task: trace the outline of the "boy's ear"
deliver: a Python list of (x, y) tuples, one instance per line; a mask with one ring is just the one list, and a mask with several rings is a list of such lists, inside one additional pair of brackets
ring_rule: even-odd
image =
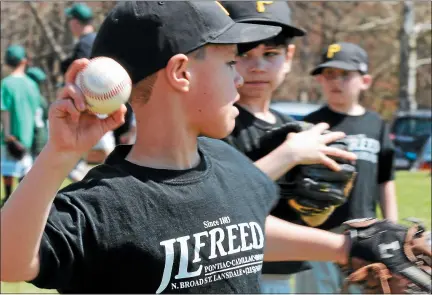
[(191, 75), (188, 68), (189, 60), (187, 56), (183, 54), (178, 54), (170, 58), (165, 69), (166, 78), (169, 84), (176, 90), (181, 92), (185, 92), (189, 91)]
[(292, 66), (292, 62), (295, 54), (295, 45), (293, 44), (291, 44), (287, 46), (286, 51), (285, 61), (284, 68), (284, 74), (288, 74), (291, 70)]
[(363, 85), (362, 90), (366, 90), (370, 88), (372, 84), (372, 80), (373, 80), (371, 75), (364, 75), (362, 76), (363, 80)]

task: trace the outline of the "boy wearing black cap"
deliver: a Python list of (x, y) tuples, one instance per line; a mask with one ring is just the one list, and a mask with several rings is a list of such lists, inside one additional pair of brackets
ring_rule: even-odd
[(61, 63), (61, 69), (64, 74), (73, 61), (80, 58), (87, 58), (90, 56), (93, 44), (96, 37), (96, 33), (94, 28), (92, 24), (93, 20), (93, 13), (92, 9), (83, 3), (76, 3), (64, 11), (68, 19), (68, 26), (73, 36), (78, 40), (74, 47), (73, 51), (70, 57), (69, 57)]
[[(348, 136), (341, 140), (348, 142), (349, 150), (357, 155), (356, 167), (358, 174), (348, 202), (336, 209), (326, 222), (318, 228), (337, 232), (341, 224), (347, 220), (354, 218), (376, 217), (376, 204), (380, 205), (383, 217), (393, 222), (397, 222), (398, 216), (397, 204), (394, 181), (394, 167), (393, 163), (394, 149), (389, 133), (388, 125), (377, 113), (367, 110), (359, 104), (359, 100), (362, 92), (367, 90), (371, 86), (372, 78), (368, 73), (368, 56), (365, 50), (353, 43), (339, 42), (326, 47), (323, 53), (322, 62), (311, 72), (320, 84), (327, 100), (327, 105), (305, 117), (305, 121), (313, 123), (326, 122), (331, 126), (331, 130), (345, 132)], [(300, 293), (335, 293), (339, 288), (342, 280), (338, 267), (331, 263), (321, 262), (312, 262), (313, 269), (297, 275), (296, 291)], [(356, 293), (361, 291), (355, 288), (351, 291)]]
[[(1, 81), (1, 122), (2, 128), (0, 137), (1, 145), (1, 171), (5, 192), (3, 203), (11, 196), (13, 180), (15, 178), (22, 179), (30, 168), (33, 161), (30, 152), (34, 136), (35, 121), (33, 119), (40, 104), (40, 93), (36, 83), (24, 74), (28, 63), (26, 51), (21, 45), (12, 45), (8, 47), (4, 56), (6, 64), (12, 69), (12, 73)], [(11, 150), (7, 146), (16, 145), (24, 152), (20, 153), (15, 153)]]
[[(96, 33), (92, 23), (94, 17), (92, 9), (84, 3), (76, 3), (65, 10), (65, 13), (68, 18), (68, 26), (74, 37), (78, 39), (71, 56), (60, 64), (64, 74), (72, 62), (72, 61), (81, 58), (88, 58), (90, 57), (93, 44), (96, 37)], [(133, 132), (133, 112), (130, 105), (126, 103), (127, 111), (125, 118), (125, 123), (106, 135), (101, 140), (93, 149), (93, 156), (90, 155), (89, 158), (94, 158), (97, 162), (99, 158), (103, 158), (110, 152), (114, 146), (113, 141), (117, 144), (123, 144)], [(72, 181), (76, 181), (82, 178), (81, 174), (89, 169), (83, 160), (81, 161), (69, 176)]]
[(78, 72), (88, 64), (87, 58), (75, 61), (66, 74), (67, 85), (58, 99), (50, 108), (50, 139), (33, 167), (1, 212), (1, 281), (30, 281), (39, 287), (74, 293), (254, 293), (259, 291), (259, 278), (264, 252), (264, 222), (266, 229), (266, 260), (314, 259), (346, 263), (349, 250), (349, 237), (291, 224), (267, 215), (278, 196), (274, 183), (240, 153), (218, 139), (225, 137), (232, 131), (238, 111), (233, 105), (238, 98), (237, 89), (244, 82), (235, 70), (236, 44), (260, 41), (277, 35), (281, 28), (235, 23), (218, 2), (175, 2), (131, 1), (120, 3), (110, 12), (101, 27), (91, 56), (108, 56), (120, 62), (129, 73), (134, 84), (130, 100), (136, 114), (137, 136), (134, 146), (118, 146), (103, 165), (95, 167), (84, 179), (57, 192), (66, 175), (83, 153), (92, 147), (105, 133), (121, 124), (126, 110), (124, 106), (104, 120), (86, 112), (85, 100), (73, 82)]
[[(65, 74), (67, 70), (74, 60), (82, 58), (88, 58), (90, 57), (93, 44), (96, 37), (96, 33), (93, 24), (94, 15), (92, 9), (84, 3), (78, 2), (67, 8), (64, 11), (68, 21), (68, 27), (73, 36), (76, 41), (72, 51), (68, 57), (60, 63), (60, 67), (63, 74)], [(68, 178), (71, 182), (75, 182), (81, 180), (90, 168), (86, 161), (82, 158), (77, 164), (69, 173)], [(112, 132), (110, 132), (102, 138), (98, 143), (98, 144), (103, 146), (105, 142), (112, 142), (113, 137)], [(103, 153), (101, 154), (107, 154), (111, 151), (113, 147), (110, 147), (106, 149), (97, 147), (99, 148), (96, 150), (92, 149), (91, 154), (92, 152), (97, 155)]]
[[(236, 66), (237, 70), (244, 79), (244, 84), (239, 89), (240, 99), (236, 104), (240, 113), (236, 120), (234, 131), (224, 140), (247, 156), (264, 172), (272, 178), (276, 180), (296, 165), (302, 163), (306, 157), (313, 158), (313, 161), (319, 162), (318, 143), (320, 139), (319, 134), (305, 132), (299, 135), (303, 139), (294, 139), (288, 140), (277, 149), (262, 158), (260, 139), (268, 131), (293, 120), (292, 118), (269, 108), (273, 93), (280, 85), (290, 71), (296, 45), (290, 44), (293, 38), (305, 35), (303, 30), (293, 26), (291, 18), (291, 11), (286, 1), (223, 1), (222, 3), (236, 22), (243, 23), (253, 23), (279, 26), (283, 31), (273, 38), (256, 43), (247, 45), (250, 49), (238, 57)], [(262, 293), (291, 293), (290, 275), (310, 268), (307, 262), (293, 262), (282, 261), (278, 262), (265, 262), (263, 266), (261, 288)], [(298, 214), (289, 205), (286, 199), (281, 199), (273, 209), (271, 214), (282, 219), (301, 224)], [(239, 45), (240, 49), (245, 46)]]

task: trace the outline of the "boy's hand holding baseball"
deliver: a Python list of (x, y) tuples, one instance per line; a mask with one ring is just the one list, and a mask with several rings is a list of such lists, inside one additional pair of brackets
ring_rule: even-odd
[(75, 85), (75, 81), (77, 74), (85, 68), (90, 61), (87, 59), (80, 59), (73, 62), (66, 74), (65, 79), (66, 84), (60, 93), (58, 98), (51, 106), (49, 112), (49, 140), (47, 146), (55, 152), (64, 153), (72, 153), (80, 156), (94, 146), (102, 137), (107, 132), (116, 128), (124, 123), (124, 116), (127, 110), (124, 105), (104, 119), (100, 119), (94, 114), (87, 110), (85, 98), (77, 85)]

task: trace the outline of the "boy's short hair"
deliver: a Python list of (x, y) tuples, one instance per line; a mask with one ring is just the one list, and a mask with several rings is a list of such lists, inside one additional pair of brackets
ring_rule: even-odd
[(140, 103), (144, 104), (147, 103), (150, 98), (155, 84), (157, 79), (157, 73), (154, 73), (149, 76), (143, 79), (137, 83), (133, 86), (132, 91), (130, 98), (130, 102), (131, 104), (136, 103)]

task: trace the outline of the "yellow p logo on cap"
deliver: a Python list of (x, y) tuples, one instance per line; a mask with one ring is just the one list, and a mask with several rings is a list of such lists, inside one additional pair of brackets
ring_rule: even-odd
[(257, 11), (261, 13), (266, 11), (264, 10), (266, 10), (265, 5), (268, 5), (273, 4), (274, 1), (257, 1), (256, 3), (256, 7)]
[(327, 58), (333, 58), (335, 54), (336, 53), (340, 51), (341, 51), (341, 46), (338, 44), (333, 44), (328, 47), (327, 56)]
[(226, 9), (219, 1), (215, 1), (219, 6), (225, 13), (225, 14), (229, 16), (229, 13)]

